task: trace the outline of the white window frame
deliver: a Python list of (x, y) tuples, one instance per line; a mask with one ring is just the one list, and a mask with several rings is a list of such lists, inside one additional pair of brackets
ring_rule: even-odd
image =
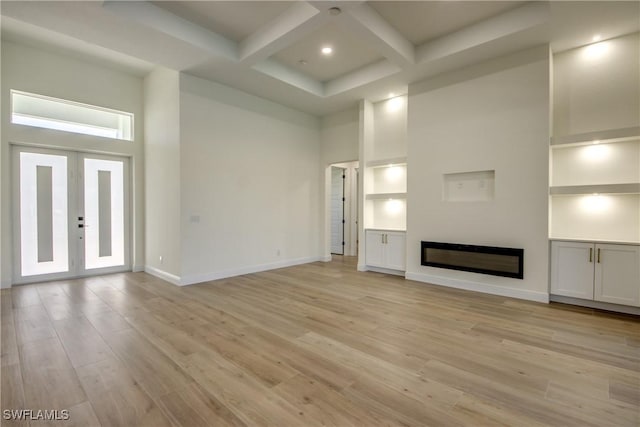
[[(135, 117), (133, 113), (112, 109), (84, 103), (11, 89), (10, 92), (11, 116), (11, 123), (14, 124), (81, 134), (125, 141), (133, 141), (135, 133)], [(108, 127), (104, 127), (77, 121), (68, 121), (55, 118), (27, 114), (14, 111), (14, 95), (18, 95), (45, 100), (71, 106), (83, 108), (94, 111), (103, 112), (120, 115), (120, 123), (124, 117), (130, 118), (130, 130), (126, 136), (123, 128)]]

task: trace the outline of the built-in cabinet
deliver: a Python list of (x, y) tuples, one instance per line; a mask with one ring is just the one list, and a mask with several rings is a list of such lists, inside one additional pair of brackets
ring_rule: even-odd
[(640, 246), (635, 245), (569, 241), (553, 241), (551, 247), (551, 294), (567, 297), (640, 307)]
[(404, 270), (406, 261), (406, 237), (405, 232), (382, 230), (366, 230), (366, 265), (376, 267), (394, 270)]
[(361, 112), (360, 160), (364, 167), (361, 174), (362, 196), (363, 207), (362, 212), (362, 225), (365, 236), (365, 242), (360, 253), (359, 268), (364, 270), (380, 268), (387, 270), (393, 270), (400, 273), (405, 271), (406, 233), (407, 166), (406, 149), (407, 121), (407, 96), (400, 96), (375, 103), (363, 102)]
[(551, 299), (601, 308), (632, 312), (640, 305), (640, 105), (637, 100), (640, 89), (640, 34), (636, 33), (553, 54), (553, 115), (550, 145), (549, 235), (551, 240), (551, 270), (550, 291)]

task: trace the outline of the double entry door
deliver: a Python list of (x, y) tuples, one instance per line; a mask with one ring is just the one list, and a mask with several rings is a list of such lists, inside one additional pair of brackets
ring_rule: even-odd
[(59, 279), (130, 270), (129, 177), (129, 162), (127, 158), (56, 150), (13, 147), (14, 214), (14, 284)]

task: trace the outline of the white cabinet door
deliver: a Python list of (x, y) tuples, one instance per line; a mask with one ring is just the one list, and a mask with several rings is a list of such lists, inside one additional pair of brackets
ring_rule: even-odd
[(595, 244), (595, 292), (594, 299), (598, 301), (627, 305), (640, 306), (640, 248), (636, 246), (625, 245)]
[(386, 267), (391, 269), (404, 271), (406, 268), (405, 254), (406, 250), (406, 240), (405, 233), (399, 233), (389, 232), (386, 233), (385, 244)]
[(594, 276), (594, 245), (590, 243), (575, 242), (553, 241), (551, 251), (552, 255), (551, 268), (551, 294), (591, 300), (594, 298), (594, 288), (593, 284)]
[(367, 230), (365, 237), (365, 261), (366, 265), (378, 267), (385, 267), (384, 250), (385, 252), (384, 235), (383, 231)]

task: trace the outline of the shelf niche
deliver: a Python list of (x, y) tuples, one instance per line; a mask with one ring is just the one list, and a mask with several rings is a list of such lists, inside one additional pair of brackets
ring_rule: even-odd
[(389, 164), (385, 166), (372, 167), (372, 178), (371, 186), (367, 194), (405, 193), (406, 193), (407, 185), (407, 171), (406, 164)]
[(484, 171), (477, 171), (443, 174), (443, 200), (449, 202), (479, 202), (490, 201), (494, 199), (495, 189), (495, 170), (486, 170)]
[(551, 205), (550, 237), (557, 239), (605, 240), (615, 242), (640, 243), (640, 194), (586, 194), (584, 195), (560, 195), (554, 196)]
[[(580, 146), (556, 147), (551, 150), (551, 187), (587, 186), (640, 183), (640, 138), (630, 141), (601, 144), (592, 144)], [(595, 190), (586, 192), (637, 192), (632, 187), (627, 185), (628, 189), (612, 187), (610, 191), (603, 190), (599, 191)]]
[(370, 229), (378, 229), (402, 231), (406, 230), (406, 200), (401, 198), (386, 198), (384, 199), (370, 199), (366, 200), (365, 211), (365, 228)]

